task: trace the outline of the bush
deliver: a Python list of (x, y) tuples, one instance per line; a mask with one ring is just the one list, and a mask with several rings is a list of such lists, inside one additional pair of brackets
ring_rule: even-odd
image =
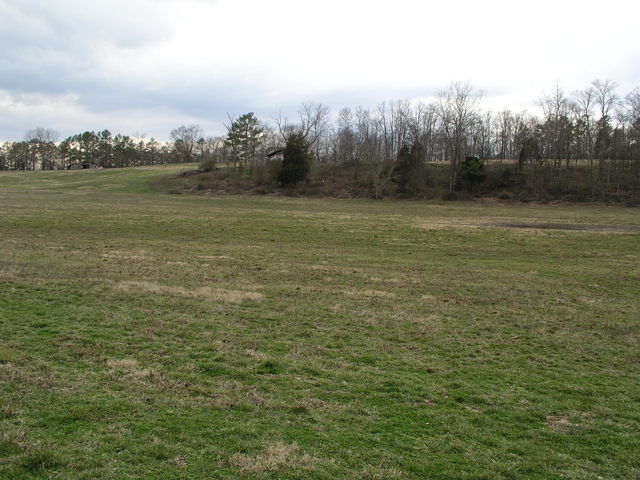
[(203, 172), (209, 172), (213, 171), (217, 169), (217, 162), (213, 159), (205, 159), (200, 165), (199, 169)]
[(442, 195), (441, 199), (447, 201), (454, 201), (458, 200), (458, 196), (456, 192), (450, 191)]

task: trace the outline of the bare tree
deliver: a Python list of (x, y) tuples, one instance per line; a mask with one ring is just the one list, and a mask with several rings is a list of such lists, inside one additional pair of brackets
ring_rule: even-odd
[(632, 193), (634, 198), (640, 198), (640, 88), (637, 87), (625, 97), (625, 115), (628, 128), (628, 134), (630, 146), (630, 154), (632, 161)]
[(301, 132), (310, 146), (313, 147), (326, 133), (329, 129), (328, 119), (329, 113), (329, 108), (321, 103), (316, 103), (308, 102), (301, 105), (299, 109), (300, 127)]
[(55, 143), (59, 136), (57, 131), (41, 127), (27, 131), (25, 135), (25, 141), (29, 144), (33, 163), (34, 163), (34, 169), (51, 170), (56, 167), (58, 156), (58, 152)]
[(576, 135), (578, 138), (578, 144), (579, 152), (591, 161), (593, 157), (594, 142), (593, 137), (593, 109), (595, 101), (595, 93), (593, 87), (576, 91), (573, 95), (573, 101), (571, 105), (575, 119), (576, 127)]
[(31, 130), (27, 131), (25, 135), (25, 140), (28, 142), (54, 143), (58, 140), (59, 136), (58, 132), (54, 130), (41, 127)]
[(355, 120), (355, 131), (356, 147), (354, 161), (354, 179), (358, 179), (360, 169), (362, 165), (367, 165), (373, 162), (376, 154), (377, 140), (372, 119), (369, 110), (363, 108), (359, 106), (354, 110)]
[(515, 129), (515, 118), (510, 110), (500, 111), (494, 119), (496, 133), (497, 149), (497, 156), (500, 160), (511, 159), (515, 157), (514, 145)]
[(553, 160), (553, 165), (559, 168), (563, 159), (567, 162), (568, 167), (570, 157), (569, 153), (572, 134), (572, 124), (570, 120), (570, 100), (557, 82), (550, 94), (544, 94), (539, 103), (543, 111), (543, 149), (545, 157)]
[(440, 122), (447, 148), (450, 164), (449, 186), (450, 192), (455, 188), (460, 164), (468, 152), (467, 137), (477, 117), (479, 104), (482, 96), (479, 92), (475, 92), (470, 83), (456, 82), (450, 85), (449, 90), (438, 93), (437, 105)]
[(199, 140), (204, 136), (204, 132), (199, 125), (194, 125), (184, 126), (184, 125), (170, 131), (170, 137), (174, 144), (175, 151), (180, 157), (182, 162), (189, 162), (193, 161), (195, 150)]
[[(437, 118), (438, 120), (437, 108), (435, 104), (425, 104), (420, 102), (416, 104), (412, 114), (412, 118), (409, 123), (409, 128), (412, 144), (419, 144), (423, 147), (424, 163), (435, 160), (435, 156), (437, 136)], [(425, 167), (427, 165), (422, 165), (421, 169)]]
[[(343, 167), (346, 165), (352, 166), (357, 160), (356, 153), (356, 139), (353, 127), (353, 116), (350, 108), (344, 108), (339, 111), (337, 122), (337, 129), (334, 135), (333, 174), (334, 182), (338, 161)], [(357, 166), (356, 168), (356, 177), (357, 175)]]
[(606, 158), (610, 142), (611, 128), (611, 115), (612, 111), (619, 101), (619, 99), (615, 92), (616, 83), (609, 80), (602, 81), (596, 80), (592, 83), (594, 94), (594, 100), (599, 109), (599, 117), (597, 124), (596, 152), (598, 157), (598, 166), (600, 181), (602, 184), (605, 180), (606, 172)]

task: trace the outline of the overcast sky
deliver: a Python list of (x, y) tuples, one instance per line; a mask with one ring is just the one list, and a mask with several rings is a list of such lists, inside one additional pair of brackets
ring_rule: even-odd
[(109, 129), (113, 133), (140, 134), (166, 141), (172, 128), (184, 124), (200, 124), (209, 135), (222, 134), (225, 117), (253, 111), (264, 121), (282, 112), (292, 117), (301, 101), (325, 102), (334, 112), (344, 106), (371, 106), (390, 99), (428, 99), (453, 81), (466, 80), (485, 93), (484, 108), (532, 109), (537, 99), (558, 82), (567, 93), (586, 87), (596, 78), (615, 80), (621, 97), (640, 84), (640, 42), (638, 34), (640, 2), (628, 0), (588, 1), (539, 0), (535, 2), (510, 1), (307, 0), (0, 0), (0, 140), (22, 140), (26, 131), (39, 126), (54, 129), (64, 137), (87, 130)]

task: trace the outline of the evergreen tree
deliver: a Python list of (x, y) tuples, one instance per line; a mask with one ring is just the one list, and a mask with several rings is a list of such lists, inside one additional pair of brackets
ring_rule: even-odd
[(287, 137), (286, 144), (283, 155), (282, 167), (280, 171), (278, 180), (283, 185), (290, 185), (306, 179), (309, 173), (312, 159), (312, 154), (310, 147), (303, 134), (299, 132), (294, 132)]
[(424, 154), (424, 148), (419, 142), (415, 142), (411, 147), (404, 145), (398, 154), (394, 171), (394, 176), (398, 189), (398, 193), (417, 193), (421, 188), (423, 180), (423, 170), (422, 165)]
[(238, 163), (241, 170), (249, 163), (252, 167), (256, 149), (260, 142), (264, 129), (252, 111), (241, 116), (227, 127), (228, 132), (225, 144), (231, 148), (234, 161)]
[(485, 180), (487, 176), (483, 161), (479, 158), (475, 156), (466, 157), (462, 165), (460, 175), (459, 177), (462, 184), (466, 185), (470, 193), (472, 193), (474, 185), (478, 184)]
[(407, 187), (411, 179), (413, 171), (411, 149), (404, 144), (398, 154), (395, 168), (394, 170), (395, 180), (397, 187), (399, 193), (407, 193)]

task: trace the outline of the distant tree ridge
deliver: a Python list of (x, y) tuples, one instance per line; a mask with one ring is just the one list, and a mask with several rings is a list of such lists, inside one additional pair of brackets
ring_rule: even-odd
[[(327, 106), (307, 102), (300, 107), (297, 118), (292, 122), (281, 116), (272, 124), (261, 121), (251, 112), (230, 119), (226, 136), (208, 137), (199, 125), (181, 126), (171, 131), (171, 140), (168, 144), (109, 133), (88, 131), (58, 141), (55, 131), (41, 128), (30, 131), (22, 142), (5, 143), (0, 146), (0, 169), (25, 170), (66, 168), (75, 162), (87, 162), (107, 168), (173, 162), (207, 161), (208, 170), (226, 166), (228, 171), (245, 171), (261, 182), (270, 178), (286, 184), (289, 174), (268, 174), (277, 158), (271, 153), (283, 150), (290, 139), (304, 140), (308, 146), (312, 167), (331, 167), (333, 181), (339, 172), (351, 171), (354, 182), (367, 182), (376, 196), (393, 184), (398, 193), (418, 194), (434, 183), (431, 165), (441, 165), (448, 173), (447, 189), (452, 192), (464, 183), (473, 190), (480, 182), (471, 179), (465, 159), (476, 156), (491, 174), (496, 163), (514, 171), (503, 176), (518, 180), (521, 187), (533, 192), (571, 193), (586, 198), (601, 198), (613, 195), (640, 197), (640, 87), (623, 96), (617, 93), (617, 85), (609, 80), (596, 80), (583, 89), (567, 94), (557, 85), (540, 97), (541, 116), (505, 109), (498, 112), (481, 110), (482, 95), (468, 83), (454, 82), (430, 103), (403, 100), (384, 102), (375, 108), (343, 108), (332, 123)], [(290, 137), (295, 131), (299, 137)]]

